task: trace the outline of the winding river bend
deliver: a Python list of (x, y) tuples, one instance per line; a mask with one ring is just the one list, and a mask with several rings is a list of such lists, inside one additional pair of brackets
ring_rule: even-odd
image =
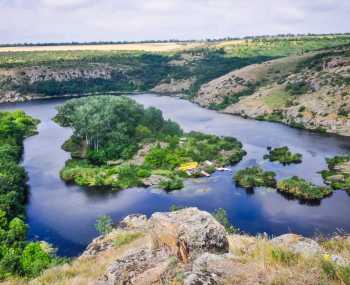
[[(29, 175), (29, 182), (31, 194), (27, 208), (28, 222), (30, 227), (29, 238), (48, 241), (58, 248), (61, 255), (77, 256), (97, 234), (94, 229), (94, 224), (97, 217), (106, 214), (117, 220), (131, 213), (144, 213), (148, 215), (156, 211), (168, 211), (171, 205), (194, 206), (210, 211), (220, 208), (226, 209), (231, 222), (245, 232), (253, 234), (265, 232), (271, 235), (293, 232), (309, 236), (319, 233), (329, 234), (341, 229), (350, 233), (350, 197), (345, 191), (338, 191), (318, 204), (304, 204), (296, 200), (290, 200), (272, 190), (256, 189), (253, 193), (234, 186), (231, 172), (216, 173), (210, 177), (187, 181), (183, 190), (167, 193), (162, 190), (135, 188), (117, 192), (103, 192), (65, 184), (59, 177), (59, 172), (70, 155), (60, 148), (64, 142), (72, 134), (70, 129), (60, 127), (51, 120), (56, 112), (55, 107), (66, 100), (47, 100), (0, 106), (0, 111), (20, 109), (41, 120), (39, 127), (39, 134), (26, 140), (23, 164)], [(144, 94), (132, 97), (144, 106), (154, 106), (162, 110), (165, 117), (175, 120), (187, 131), (193, 130), (220, 135), (233, 136), (239, 139), (248, 153), (244, 160), (232, 168), (233, 172), (246, 166), (261, 165), (266, 169), (276, 171), (279, 178), (297, 175), (322, 185), (322, 179), (318, 172), (326, 167), (325, 158), (332, 155), (350, 153), (350, 138), (318, 134), (302, 130), (297, 130), (278, 124), (248, 120), (207, 110), (181, 99)], [(267, 146), (283, 146), (288, 145), (292, 150), (303, 154), (303, 163), (298, 165), (284, 166), (263, 160)]]

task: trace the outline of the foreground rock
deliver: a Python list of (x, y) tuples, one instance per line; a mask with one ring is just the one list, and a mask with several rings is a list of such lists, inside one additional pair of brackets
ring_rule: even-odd
[(200, 211), (196, 208), (189, 208), (180, 211), (169, 213), (157, 213), (153, 214), (150, 220), (151, 232), (155, 246), (168, 248), (171, 254), (177, 256), (182, 262), (187, 263), (192, 256), (197, 255), (202, 252), (224, 253), (228, 252), (228, 241), (224, 227), (217, 222), (209, 213)]
[[(144, 215), (131, 215), (123, 219), (113, 231), (103, 237), (99, 237), (93, 241), (82, 256), (72, 262), (48, 271), (38, 278), (30, 282), (31, 285), (40, 285), (44, 284), (57, 285), (85, 284), (106, 285), (147, 285), (151, 284), (192, 285), (227, 285), (286, 284), (290, 285), (349, 284), (347, 272), (350, 264), (350, 236), (337, 236), (330, 239), (315, 240), (292, 234), (287, 234), (271, 239), (264, 235), (255, 237), (244, 235), (228, 235), (223, 228), (209, 213), (201, 211), (196, 208), (188, 208), (170, 213), (155, 213), (149, 219)], [(330, 271), (336, 274), (329, 275)]]

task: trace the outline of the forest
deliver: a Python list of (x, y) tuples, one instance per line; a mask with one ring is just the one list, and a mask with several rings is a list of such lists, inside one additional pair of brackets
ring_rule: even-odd
[(1, 112), (0, 115), (0, 245), (0, 279), (15, 275), (32, 277), (36, 276), (45, 269), (52, 265), (56, 264), (60, 261), (54, 255), (54, 250), (47, 244), (43, 242), (33, 242), (27, 241), (27, 231), (25, 205), (28, 196), (27, 177), (25, 170), (20, 164), (23, 147), (23, 140), (27, 137), (35, 134), (38, 121), (32, 118), (21, 111), (13, 112)]

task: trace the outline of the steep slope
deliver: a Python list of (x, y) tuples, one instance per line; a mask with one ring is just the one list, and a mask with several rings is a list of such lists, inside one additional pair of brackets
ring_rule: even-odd
[(194, 100), (194, 101), (202, 106), (222, 111), (226, 113), (239, 115), (252, 118), (280, 122), (297, 127), (350, 136), (350, 48), (342, 49), (324, 52), (312, 53), (284, 58), (246, 67), (240, 70), (236, 70), (201, 87)]

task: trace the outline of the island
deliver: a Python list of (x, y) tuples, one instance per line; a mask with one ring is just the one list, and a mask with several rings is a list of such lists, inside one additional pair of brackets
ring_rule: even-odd
[(272, 188), (276, 186), (276, 181), (275, 176), (277, 175), (273, 172), (269, 171), (264, 171), (262, 168), (258, 167), (250, 167), (252, 168), (248, 168), (240, 170), (234, 175), (234, 181), (235, 179), (237, 185), (244, 188), (248, 189), (252, 189), (256, 187), (270, 187)]
[(350, 155), (344, 155), (342, 156), (336, 156), (332, 158), (327, 158), (328, 169), (321, 172), (323, 178), (326, 184), (329, 184), (332, 188), (336, 190), (340, 189), (345, 190), (350, 194)]
[(246, 154), (240, 142), (234, 138), (228, 137), (220, 137), (196, 132), (184, 133), (177, 123), (164, 119), (161, 111), (153, 107), (145, 108), (128, 97), (124, 96), (94, 96), (70, 100), (58, 108), (58, 113), (54, 120), (61, 125), (72, 128), (74, 132), (71, 138), (64, 144), (63, 148), (71, 153), (72, 157), (61, 171), (61, 176), (64, 181), (90, 187), (105, 187), (115, 189), (122, 189), (140, 186), (145, 187), (155, 185), (166, 190), (182, 189), (185, 178), (208, 176), (215, 171), (225, 169), (224, 167), (238, 163)]
[(285, 147), (281, 147), (275, 148), (268, 147), (269, 154), (264, 155), (264, 159), (267, 159), (273, 162), (276, 161), (284, 165), (295, 164), (301, 163), (302, 161), (302, 154), (298, 153), (292, 153), (286, 145)]

